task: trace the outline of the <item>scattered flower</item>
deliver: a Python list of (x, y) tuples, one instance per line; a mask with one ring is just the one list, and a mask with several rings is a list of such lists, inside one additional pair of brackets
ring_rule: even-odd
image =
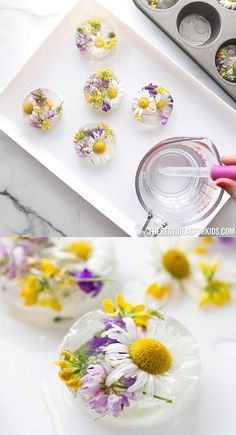
[(230, 301), (232, 297), (230, 290), (230, 282), (219, 280), (216, 275), (218, 270), (218, 264), (215, 262), (208, 264), (202, 261), (200, 265), (205, 281), (205, 285), (202, 292), (200, 299), (199, 304), (201, 308), (205, 308), (206, 306), (213, 305), (220, 307), (224, 305)]

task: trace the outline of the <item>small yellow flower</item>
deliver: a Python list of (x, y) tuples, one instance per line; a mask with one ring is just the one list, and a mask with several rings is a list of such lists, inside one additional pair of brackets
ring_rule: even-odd
[(51, 126), (48, 119), (44, 119), (42, 123), (42, 129), (46, 131), (51, 129)]
[(168, 295), (170, 291), (169, 285), (165, 284), (166, 285), (159, 285), (156, 283), (151, 283), (153, 284), (149, 285), (146, 291), (146, 294), (152, 296), (157, 299), (161, 299)]
[(106, 138), (113, 135), (113, 131), (110, 127), (109, 124), (102, 122), (101, 125), (102, 128), (104, 129), (105, 135)]
[(62, 348), (61, 355), (64, 359), (58, 360), (60, 361), (55, 361), (55, 364), (60, 367), (60, 370), (58, 374), (60, 378), (67, 386), (67, 387), (72, 388), (76, 390), (81, 386), (81, 379), (79, 374), (80, 372), (80, 367), (77, 360), (75, 355), (71, 352), (69, 350), (63, 349)]
[(82, 138), (83, 140), (84, 135), (84, 131), (82, 129), (78, 131), (75, 133), (75, 135), (74, 139), (75, 143), (79, 142)]
[(213, 262), (209, 265), (201, 261), (200, 266), (206, 280), (206, 285), (200, 297), (199, 304), (200, 308), (204, 308), (209, 305), (212, 305), (220, 307), (224, 305), (231, 300), (230, 286), (226, 281), (221, 281), (215, 277), (215, 275), (218, 269), (218, 264), (215, 262)]
[(213, 262), (209, 265), (208, 266), (205, 262), (201, 261), (200, 264), (201, 269), (202, 271), (205, 275), (209, 275), (213, 274), (218, 270), (218, 266), (216, 262)]
[(92, 246), (89, 242), (81, 240), (82, 241), (78, 241), (71, 244), (66, 248), (66, 251), (75, 255), (80, 261), (84, 261), (88, 260), (91, 255), (93, 250)]
[(112, 69), (108, 68), (109, 69), (105, 69), (99, 68), (98, 73), (98, 78), (99, 78), (103, 80), (111, 81), (114, 77), (114, 73)]
[(39, 301), (40, 305), (46, 308), (51, 308), (56, 311), (60, 312), (62, 308), (61, 305), (57, 299), (57, 298), (46, 295), (44, 296), (42, 296)]
[(126, 317), (131, 317), (134, 321), (137, 326), (143, 327), (147, 327), (147, 324), (151, 317), (146, 308), (145, 305), (140, 304), (135, 306), (125, 301), (123, 295), (119, 294), (116, 297), (116, 305), (109, 299), (105, 299), (103, 302), (103, 308), (106, 313), (112, 315), (116, 315)]
[(44, 259), (40, 259), (39, 261), (40, 267), (42, 272), (45, 277), (50, 278), (55, 276), (59, 274), (61, 271), (59, 268), (49, 261)]
[(104, 299), (103, 302), (103, 311), (104, 309), (105, 313), (110, 314), (114, 314), (116, 311), (116, 309), (113, 303), (110, 299)]
[(32, 275), (30, 275), (27, 280), (27, 282), (26, 287), (22, 289), (19, 293), (19, 294), (24, 300), (24, 305), (27, 306), (31, 306), (36, 304), (37, 302), (37, 298), (38, 282), (36, 277)]

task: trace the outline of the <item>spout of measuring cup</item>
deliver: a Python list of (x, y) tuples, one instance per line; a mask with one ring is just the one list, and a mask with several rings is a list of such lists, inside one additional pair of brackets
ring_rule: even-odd
[(211, 177), (214, 181), (220, 178), (227, 178), (236, 181), (236, 165), (232, 165), (222, 166), (214, 165), (211, 169)]

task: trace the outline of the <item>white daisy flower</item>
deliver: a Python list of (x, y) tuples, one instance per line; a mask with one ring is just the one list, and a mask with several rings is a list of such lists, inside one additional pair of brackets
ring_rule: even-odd
[(138, 92), (135, 96), (132, 101), (132, 110), (134, 115), (137, 120), (141, 120), (141, 118), (145, 115), (150, 115), (156, 112), (156, 106), (154, 97), (150, 95), (149, 91), (144, 89), (143, 90)]
[(110, 363), (114, 370), (107, 377), (106, 384), (108, 387), (116, 383), (122, 378), (133, 378), (132, 385), (128, 387), (128, 392), (133, 393), (140, 394), (140, 399), (144, 395), (153, 400), (154, 396), (159, 396), (173, 400), (179, 396), (187, 388), (194, 382), (198, 380), (200, 368), (200, 364), (197, 345), (194, 338), (189, 334), (187, 330), (180, 329), (179, 324), (172, 319), (167, 320), (151, 319), (146, 330), (138, 328), (131, 317), (123, 318), (126, 326), (126, 330), (114, 324), (106, 333), (110, 338), (118, 342), (104, 347), (105, 356), (105, 360)]
[(124, 88), (123, 83), (116, 80), (113, 80), (110, 84), (108, 91), (107, 89), (107, 94), (104, 100), (111, 108), (114, 108), (119, 105), (120, 102), (124, 95)]
[(194, 295), (199, 294), (199, 289), (201, 289), (204, 282), (200, 267), (200, 261), (207, 255), (207, 245), (205, 241), (200, 239), (180, 238), (161, 238), (158, 240), (151, 240), (151, 261), (154, 271), (154, 277), (152, 282), (150, 282), (146, 292), (148, 297), (153, 297), (156, 299), (162, 299), (170, 298), (173, 300), (177, 299), (185, 292)]
[(236, 0), (218, 0), (219, 3), (224, 7), (228, 9), (236, 10)]
[(102, 135), (98, 135), (93, 138), (91, 137), (89, 141), (88, 145), (91, 150), (90, 156), (89, 157), (92, 163), (96, 165), (103, 164), (107, 163), (113, 156), (115, 151), (114, 140), (115, 139), (111, 136), (107, 137), (106, 138), (104, 132)]

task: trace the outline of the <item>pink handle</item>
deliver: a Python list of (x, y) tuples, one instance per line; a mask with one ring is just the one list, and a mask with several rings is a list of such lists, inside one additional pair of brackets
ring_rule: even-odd
[(214, 181), (220, 178), (227, 178), (236, 181), (236, 165), (221, 166), (215, 165), (211, 168), (211, 177)]

